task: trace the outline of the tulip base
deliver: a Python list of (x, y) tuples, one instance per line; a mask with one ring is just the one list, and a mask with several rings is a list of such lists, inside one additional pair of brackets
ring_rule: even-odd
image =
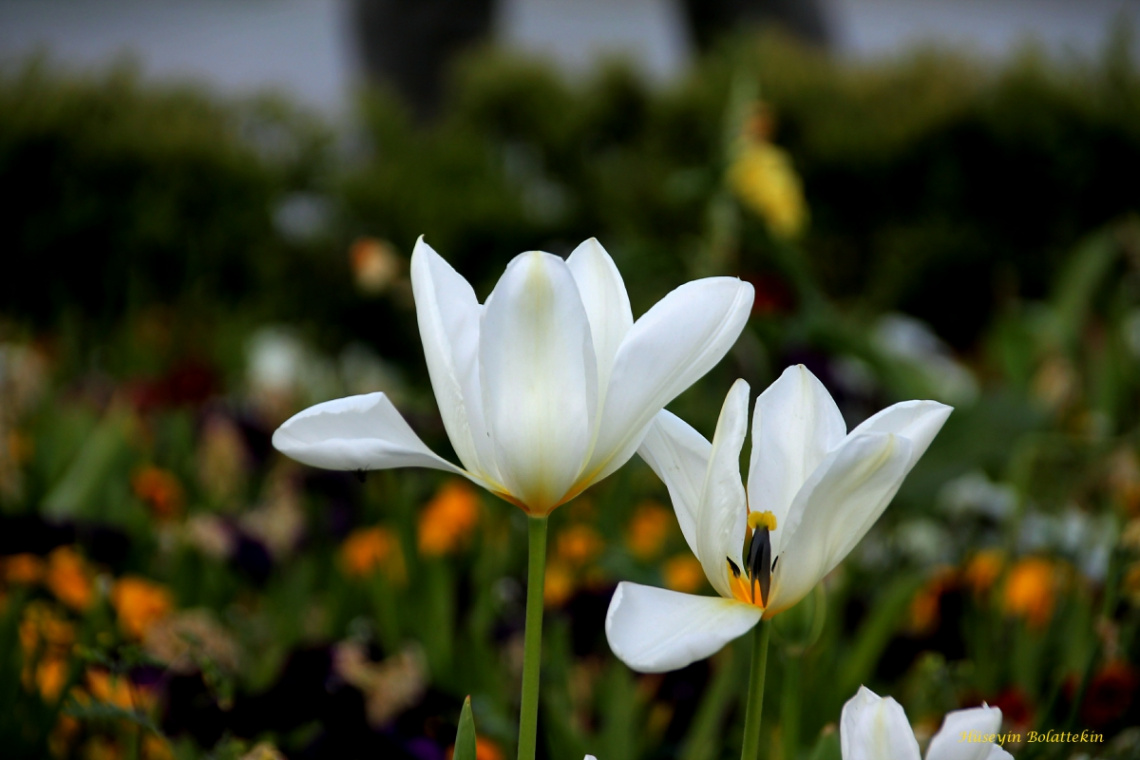
[(762, 619), (753, 631), (753, 640), (751, 670), (749, 682), (743, 743), (741, 760), (759, 760), (760, 733), (768, 649), (771, 630), (771, 625)]
[(518, 750), (518, 760), (534, 760), (536, 752), (544, 594), (544, 587), (548, 516), (528, 516), (528, 535), (529, 541), (523, 671)]

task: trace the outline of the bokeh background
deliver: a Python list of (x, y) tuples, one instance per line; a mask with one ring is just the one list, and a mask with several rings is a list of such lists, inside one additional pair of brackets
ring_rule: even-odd
[[(1140, 78), (1133, 39), (1135, 2), (823, 0), (813, 3), (503, 0), (492, 2), (347, 0), (2, 0), (0, 21), (0, 755), (15, 758), (447, 758), (464, 695), (472, 695), (483, 760), (513, 755), (522, 646), (526, 519), (518, 509), (437, 473), (401, 470), (357, 477), (302, 467), (271, 450), (271, 431), (309, 403), (383, 389), (435, 450), (449, 451), (424, 367), (407, 269), (412, 244), (421, 234), (485, 296), (511, 256), (534, 248), (562, 254), (597, 236), (623, 272), (636, 315), (689, 278), (729, 273), (756, 285), (754, 316), (726, 361), (670, 407), (708, 436), (731, 380), (744, 376), (758, 393), (790, 363), (805, 363), (832, 391), (851, 426), (895, 400), (933, 397), (957, 408), (878, 525), (815, 595), (778, 619), (768, 681), (764, 751), (770, 760), (838, 759), (838, 711), (861, 683), (901, 701), (921, 739), (934, 733), (945, 711), (986, 701), (1003, 709), (1006, 731), (1091, 731), (1091, 740), (1012, 746), (1017, 758), (1140, 758), (1140, 180)], [(603, 614), (618, 579), (710, 592), (682, 538), (662, 483), (637, 459), (552, 516), (539, 755), (550, 758), (718, 760), (739, 753), (748, 652), (733, 648), (665, 677), (634, 675), (607, 651)]]

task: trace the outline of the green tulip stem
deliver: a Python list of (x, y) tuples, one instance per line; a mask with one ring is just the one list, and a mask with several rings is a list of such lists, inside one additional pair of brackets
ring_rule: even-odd
[(540, 674), (546, 552), (548, 518), (532, 516), (528, 519), (529, 547), (522, 689), (518, 749), (518, 760), (534, 760), (536, 751)]
[(753, 635), (753, 645), (751, 671), (749, 682), (742, 755), (742, 760), (759, 760), (760, 734), (764, 687), (771, 625), (763, 621), (756, 625)]
[(781, 693), (780, 721), (783, 750), (783, 759), (794, 760), (798, 754), (798, 739), (800, 711), (800, 689), (801, 655), (788, 652), (781, 660), (784, 666)]

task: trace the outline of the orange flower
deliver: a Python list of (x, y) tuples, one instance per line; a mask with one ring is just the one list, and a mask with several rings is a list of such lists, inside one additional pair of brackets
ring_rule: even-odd
[(656, 502), (647, 501), (639, 506), (630, 521), (626, 536), (626, 543), (630, 552), (634, 557), (643, 561), (650, 561), (660, 553), (668, 537), (674, 522), (674, 518), (671, 512)]
[[(494, 742), (490, 739), (483, 736), (476, 736), (476, 760), (504, 760), (505, 756), (501, 748)], [(455, 748), (453, 744), (447, 751), (447, 760), (453, 760)]]
[(127, 710), (148, 709), (154, 704), (155, 696), (152, 691), (133, 685), (126, 676), (111, 673), (101, 669), (92, 669), (87, 671), (85, 681), (88, 692), (95, 701), (113, 705)]
[(371, 295), (382, 293), (392, 285), (399, 277), (403, 268), (403, 262), (390, 242), (372, 237), (359, 237), (351, 245), (349, 251), (350, 262), (355, 284), (361, 292)]
[(82, 557), (69, 545), (53, 550), (48, 556), (47, 562), (46, 583), (47, 587), (61, 602), (78, 611), (83, 611), (90, 606), (93, 595), (93, 586), (88, 567)]
[(184, 500), (182, 488), (176, 477), (168, 471), (154, 466), (146, 466), (136, 471), (132, 477), (132, 487), (136, 495), (147, 504), (156, 517), (163, 519), (173, 518), (181, 513)]
[(43, 559), (33, 554), (23, 553), (7, 557), (0, 561), (0, 575), (7, 584), (30, 585), (40, 582), (44, 576), (46, 567)]
[(556, 542), (556, 555), (569, 564), (577, 566), (583, 565), (598, 556), (604, 547), (604, 541), (596, 530), (589, 525), (575, 524), (565, 529), (558, 534)]
[(686, 554), (675, 556), (667, 560), (662, 567), (663, 582), (666, 587), (672, 590), (685, 593), (695, 593), (701, 588), (705, 581), (705, 576), (703, 568), (698, 560), (693, 555)]
[(552, 608), (561, 607), (572, 596), (576, 586), (576, 582), (572, 570), (563, 563), (555, 560), (548, 565), (544, 579), (543, 593), (545, 606)]
[(382, 569), (389, 578), (401, 583), (405, 576), (403, 557), (398, 538), (391, 530), (378, 526), (367, 528), (361, 528), (352, 532), (343, 543), (340, 550), (340, 559), (343, 570), (347, 576), (360, 578), (369, 576), (378, 569)]
[(130, 635), (136, 638), (143, 638), (148, 630), (153, 624), (167, 616), (173, 608), (173, 602), (170, 592), (163, 586), (143, 578), (134, 576), (126, 576), (116, 581), (111, 591), (111, 600), (124, 630)]
[(42, 650), (49, 656), (65, 656), (69, 651), (75, 639), (74, 626), (58, 612), (54, 605), (41, 601), (32, 601), (24, 610), (19, 627), (19, 639), (23, 653), (28, 657), (32, 657)]
[(964, 570), (964, 578), (966, 583), (976, 594), (981, 595), (991, 589), (1001, 574), (1004, 564), (1004, 555), (1000, 550), (988, 549), (976, 553), (969, 561)]
[(1006, 612), (1025, 617), (1032, 627), (1041, 627), (1048, 623), (1052, 615), (1059, 583), (1057, 570), (1052, 562), (1043, 558), (1027, 558), (1019, 561), (1011, 569), (1006, 581), (1003, 600)]
[(943, 594), (955, 588), (960, 582), (955, 568), (942, 567), (938, 570), (917, 593), (910, 603), (910, 632), (920, 635), (930, 635), (936, 630), (940, 622), (941, 604)]
[(69, 664), (66, 659), (55, 657), (49, 657), (40, 662), (36, 668), (35, 681), (36, 686), (44, 699), (50, 701), (58, 698), (67, 682), (69, 669)]
[(423, 556), (440, 556), (455, 552), (467, 538), (479, 520), (479, 497), (467, 481), (451, 480), (440, 489), (420, 514), (418, 525), (418, 549)]

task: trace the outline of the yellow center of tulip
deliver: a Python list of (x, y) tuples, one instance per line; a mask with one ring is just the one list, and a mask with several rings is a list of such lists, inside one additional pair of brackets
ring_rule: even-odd
[(747, 520), (748, 527), (744, 555), (747, 559), (743, 569), (739, 567), (730, 559), (726, 558), (730, 575), (730, 588), (735, 599), (764, 609), (767, 605), (774, 563), (771, 553), (771, 542), (770, 533), (777, 528), (777, 519), (771, 511), (749, 512)]

